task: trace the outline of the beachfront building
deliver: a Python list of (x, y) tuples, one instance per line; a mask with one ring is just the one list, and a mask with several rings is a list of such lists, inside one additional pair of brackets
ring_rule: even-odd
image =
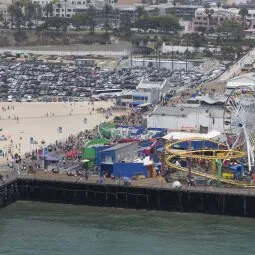
[(213, 130), (217, 130), (223, 133), (223, 108), (201, 107), (198, 103), (198, 105), (191, 107), (186, 107), (182, 106), (178, 107), (167, 107), (157, 106), (151, 114), (147, 118), (147, 128), (166, 128), (172, 131), (190, 131), (201, 132), (206, 133)]
[(119, 104), (122, 106), (129, 107), (127, 108), (143, 104), (150, 104), (152, 103), (151, 96), (151, 92), (146, 92), (132, 91), (121, 95)]
[(128, 92), (121, 95), (120, 98), (119, 104), (122, 106), (131, 107), (141, 105), (152, 104), (157, 103), (169, 93), (170, 93), (171, 89), (171, 85), (167, 79), (163, 79), (159, 81), (154, 81), (146, 79), (142, 79), (135, 91)]
[(195, 17), (193, 21), (193, 23), (194, 31), (199, 32), (207, 31), (211, 29), (215, 29), (220, 26), (227, 20), (235, 20), (241, 23), (242, 19), (242, 18), (239, 14), (239, 9), (235, 8), (224, 9), (222, 8), (212, 7), (208, 9), (213, 11), (213, 13), (210, 19), (207, 13), (205, 8), (200, 8), (196, 9), (195, 13)]
[(138, 142), (130, 142), (128, 143), (121, 143), (114, 146), (106, 149), (102, 151), (101, 159), (101, 163), (107, 164), (111, 164), (115, 162), (126, 162), (135, 160), (138, 156), (139, 146)]

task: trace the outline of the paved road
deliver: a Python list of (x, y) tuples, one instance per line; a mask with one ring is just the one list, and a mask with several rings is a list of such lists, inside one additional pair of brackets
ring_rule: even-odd
[(110, 56), (121, 56), (130, 53), (131, 46), (129, 42), (122, 41), (118, 41), (118, 42), (110, 44), (102, 45), (97, 44), (89, 45), (74, 45), (58, 46), (54, 45), (50, 46), (32, 46), (12, 47), (0, 48), (0, 53), (4, 53), (6, 51), (10, 51), (16, 53), (24, 52), (28, 53), (32, 53), (36, 55), (47, 55), (70, 56), (70, 55), (77, 56), (93, 55)]

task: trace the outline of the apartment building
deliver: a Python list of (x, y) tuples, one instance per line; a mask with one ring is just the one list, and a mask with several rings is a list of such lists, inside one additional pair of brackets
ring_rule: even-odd
[(214, 7), (208, 9), (213, 11), (211, 17), (206, 13), (206, 9), (204, 8), (198, 8), (195, 12), (195, 17), (193, 21), (194, 32), (195, 31), (207, 31), (212, 28), (215, 29), (220, 26), (227, 20), (235, 20), (241, 23), (242, 19), (242, 18), (239, 14), (239, 9), (235, 8), (226, 9)]

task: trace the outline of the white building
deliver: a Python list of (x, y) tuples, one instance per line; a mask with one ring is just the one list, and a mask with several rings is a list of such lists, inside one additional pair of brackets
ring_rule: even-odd
[(195, 107), (165, 107), (157, 106), (151, 114), (147, 118), (147, 128), (166, 128), (170, 131), (200, 131), (209, 132), (213, 130), (217, 130), (223, 133), (223, 109), (219, 108), (199, 107), (201, 106)]
[(213, 10), (213, 14), (212, 14), (210, 19), (205, 10), (207, 9), (203, 8), (198, 8), (195, 12), (195, 17), (193, 21), (194, 30), (197, 31), (205, 31), (210, 29), (211, 28), (215, 29), (219, 26), (220, 26), (227, 20), (235, 20), (239, 22), (241, 22), (242, 18), (239, 14), (239, 9), (235, 8), (232, 8), (226, 9), (214, 7), (210, 7), (209, 10)]
[(150, 104), (152, 103), (151, 96), (151, 92), (147, 92), (131, 91), (132, 92), (128, 92), (122, 95), (121, 94), (120, 101), (121, 106), (125, 106), (129, 107), (136, 106), (142, 104)]
[(226, 90), (227, 95), (229, 91), (231, 91), (236, 88), (240, 86), (251, 86), (255, 88), (255, 73), (253, 72), (252, 72), (239, 76), (235, 77), (229, 80), (228, 81), (225, 87), (226, 89)]
[[(162, 48), (162, 53), (169, 53), (174, 52), (185, 53), (186, 49), (187, 50), (191, 52), (200, 52), (200, 53), (204, 52), (205, 49), (210, 51), (211, 52), (220, 52), (221, 50), (221, 48), (219, 47), (198, 47), (198, 48), (190, 46), (185, 46), (169, 45), (164, 42), (163, 41)], [(186, 63), (184, 62), (178, 61), (183, 65)]]
[(167, 79), (163, 79), (160, 81), (153, 81), (146, 79), (142, 79), (138, 86), (136, 88), (139, 93), (143, 92), (147, 92), (151, 93), (151, 102), (147, 102), (150, 103), (155, 103), (160, 101), (170, 90), (170, 84), (168, 80)]

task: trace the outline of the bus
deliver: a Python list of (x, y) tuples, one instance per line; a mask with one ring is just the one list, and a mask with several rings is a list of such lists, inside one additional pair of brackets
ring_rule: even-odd
[(94, 92), (95, 95), (106, 94), (117, 93), (121, 93), (122, 91), (122, 89), (96, 89)]

